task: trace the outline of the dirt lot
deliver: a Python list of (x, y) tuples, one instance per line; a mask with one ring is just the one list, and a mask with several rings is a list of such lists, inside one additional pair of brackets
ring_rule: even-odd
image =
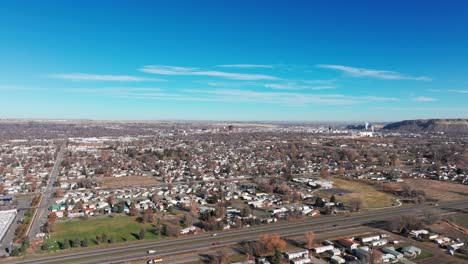
[(127, 176), (125, 177), (105, 177), (101, 179), (101, 186), (104, 188), (114, 188), (142, 186), (151, 186), (158, 185), (160, 182), (156, 179), (154, 177), (144, 176)]
[(455, 223), (461, 227), (462, 227), (468, 230), (468, 214), (462, 214), (464, 215), (459, 215), (455, 217), (454, 216)]
[(442, 235), (454, 238), (458, 238), (464, 241), (468, 241), (468, 235), (453, 227), (447, 223), (445, 222), (439, 222), (441, 223), (434, 224), (430, 226), (432, 231), (433, 231)]
[(468, 185), (464, 185), (456, 183), (423, 179), (408, 179), (404, 181), (414, 188), (424, 190), (427, 196), (433, 199), (436, 199), (442, 201), (447, 201), (460, 199), (464, 199), (468, 198)]

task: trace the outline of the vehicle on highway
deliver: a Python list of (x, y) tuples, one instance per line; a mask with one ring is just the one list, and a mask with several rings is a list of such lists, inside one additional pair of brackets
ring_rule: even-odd
[(164, 260), (161, 258), (157, 258), (159, 259), (151, 259), (147, 261), (147, 264), (151, 264), (158, 263), (162, 262)]
[(336, 224), (331, 225), (334, 227), (335, 227), (339, 226)]
[(214, 237), (217, 236), (217, 233), (215, 233), (210, 236)]
[(214, 246), (215, 245), (219, 245), (221, 243), (217, 242), (213, 242), (212, 245)]
[(148, 250), (147, 253), (149, 254), (153, 254), (157, 252), (154, 250)]

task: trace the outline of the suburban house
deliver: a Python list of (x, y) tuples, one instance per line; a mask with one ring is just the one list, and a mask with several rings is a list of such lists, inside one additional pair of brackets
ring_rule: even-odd
[(377, 235), (373, 236), (363, 237), (359, 239), (361, 242), (362, 243), (368, 243), (372, 241), (378, 240), (380, 239), (380, 235)]
[(341, 239), (337, 241), (338, 245), (348, 250), (352, 250), (357, 248), (358, 246), (357, 242), (356, 244), (352, 239)]
[(314, 248), (311, 250), (316, 254), (320, 254), (330, 250), (333, 250), (334, 248), (334, 246), (332, 245), (325, 245), (327, 246), (322, 246)]
[(382, 254), (381, 260), (382, 258), (382, 262), (387, 263), (394, 263), (398, 261), (396, 257), (392, 254), (384, 254), (383, 256)]
[(369, 243), (370, 245), (374, 247), (379, 246), (383, 246), (387, 244), (388, 243), (387, 239), (378, 239), (380, 240), (376, 240)]
[(357, 248), (353, 250), (353, 254), (360, 260), (365, 260), (369, 259), (370, 252), (369, 254), (369, 252), (365, 250), (360, 248)]
[(342, 264), (346, 263), (346, 260), (338, 256), (333, 256), (330, 258), (330, 262), (334, 264)]
[(415, 257), (419, 255), (420, 255), (422, 250), (414, 246), (410, 245), (410, 246), (405, 247), (401, 250), (404, 255), (408, 257)]
[(394, 247), (385, 247), (380, 250), (385, 253), (394, 255), (397, 259), (400, 259), (404, 257), (405, 256), (401, 253), (397, 251), (396, 251)]
[(417, 238), (419, 238), (424, 235), (428, 235), (430, 232), (426, 230), (411, 230), (409, 234), (414, 237)]
[(284, 255), (291, 264), (300, 264), (311, 263), (311, 260), (309, 256), (309, 251), (307, 250), (298, 250), (300, 251), (285, 252)]

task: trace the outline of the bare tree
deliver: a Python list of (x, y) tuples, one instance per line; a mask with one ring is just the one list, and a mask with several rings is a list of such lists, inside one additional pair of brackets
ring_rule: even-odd
[(180, 234), (180, 227), (177, 225), (171, 224), (167, 224), (163, 226), (163, 230), (162, 231), (163, 235), (169, 236), (172, 237), (178, 237)]
[(153, 212), (151, 208), (149, 208), (145, 210), (143, 217), (143, 221), (146, 223), (152, 223), (154, 220), (154, 216)]
[(253, 260), (256, 252), (255, 251), (255, 242), (251, 241), (244, 241), (246, 242), (242, 242), (241, 245), (243, 252), (246, 256), (247, 260)]
[(210, 264), (225, 264), (229, 263), (229, 256), (228, 252), (224, 249), (221, 249), (203, 259), (203, 262)]
[(383, 254), (379, 251), (377, 250), (372, 250), (370, 253), (369, 259), (369, 263), (372, 264), (383, 264), (383, 260), (382, 258)]
[(363, 206), (363, 201), (359, 198), (352, 198), (349, 202), (350, 208), (351, 206), (351, 211), (357, 212), (361, 210)]
[(277, 234), (266, 234), (261, 236), (259, 241), (257, 242), (260, 250), (261, 248), (262, 250), (262, 254), (269, 254), (273, 253), (276, 249), (280, 250), (284, 250), (286, 247), (286, 242)]
[(440, 219), (440, 215), (433, 211), (432, 211), (427, 210), (423, 212), (423, 222), (427, 225), (431, 225), (439, 221)]
[(404, 233), (404, 231), (406, 231), (414, 229), (419, 229), (423, 227), (423, 222), (417, 216), (408, 214), (409, 215), (404, 215), (392, 218), (389, 222), (389, 228), (391, 231), (395, 231), (399, 233)]
[(320, 172), (320, 177), (324, 178), (328, 178), (330, 175), (328, 169), (324, 168), (322, 168)]
[(311, 249), (314, 245), (315, 244), (316, 234), (314, 232), (310, 231), (305, 233), (305, 241), (306, 247), (307, 249)]

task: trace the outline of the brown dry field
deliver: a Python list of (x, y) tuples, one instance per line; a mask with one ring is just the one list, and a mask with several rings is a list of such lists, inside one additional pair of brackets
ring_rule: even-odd
[(332, 178), (334, 188), (326, 190), (321, 190), (317, 192), (318, 195), (327, 198), (329, 198), (334, 190), (344, 190), (348, 192), (341, 195), (335, 195), (336, 199), (341, 202), (348, 204), (352, 199), (357, 198), (362, 199), (364, 208), (380, 208), (394, 206), (395, 204), (395, 197), (391, 194), (380, 191), (374, 186), (359, 182), (350, 180), (337, 178)]
[(403, 182), (410, 184), (413, 188), (418, 189), (424, 190), (428, 197), (442, 201), (459, 200), (468, 198), (468, 185), (464, 185), (456, 183), (424, 179), (407, 179)]
[(148, 186), (154, 186), (160, 184), (160, 183), (156, 178), (148, 176), (127, 176), (125, 177), (104, 177), (100, 179), (102, 189), (103, 188), (118, 188), (127, 187)]
[(446, 236), (454, 238), (458, 238), (464, 241), (468, 240), (468, 235), (453, 227), (447, 223), (445, 222), (440, 222), (430, 226), (430, 227), (432, 231), (443, 235)]

